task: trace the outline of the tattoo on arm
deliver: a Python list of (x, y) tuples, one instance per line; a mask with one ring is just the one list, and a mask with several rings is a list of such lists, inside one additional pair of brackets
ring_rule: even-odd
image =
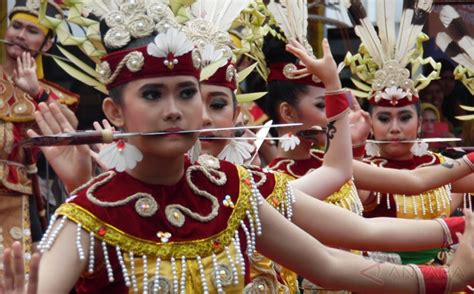
[(451, 169), (455, 166), (454, 165), (453, 163), (445, 162), (441, 164), (442, 166), (446, 168)]
[(327, 124), (327, 128), (326, 137), (327, 137), (326, 142), (326, 149), (325, 151), (327, 152), (330, 146), (331, 141), (334, 137), (337, 130), (334, 124), (335, 124), (335, 121), (332, 121)]

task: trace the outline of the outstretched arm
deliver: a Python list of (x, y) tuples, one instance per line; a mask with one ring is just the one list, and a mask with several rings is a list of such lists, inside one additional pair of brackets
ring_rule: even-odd
[[(257, 249), (267, 257), (296, 272), (322, 287), (334, 289), (346, 289), (359, 292), (370, 293), (418, 293), (420, 283), (430, 282), (417, 279), (415, 271), (412, 267), (394, 265), (387, 263), (376, 263), (360, 256), (334, 249), (327, 248), (309, 235), (286, 220), (267, 204), (265, 203), (260, 209), (261, 222), (263, 227), (263, 234), (257, 240)], [(462, 239), (461, 252), (456, 252), (455, 263), (450, 267), (450, 281), (454, 290), (463, 288), (467, 282), (473, 277), (474, 272), (470, 263), (474, 261), (472, 244), (474, 225), (469, 211), (469, 228), (465, 234), (467, 239)], [(321, 216), (313, 212), (312, 217), (318, 217), (312, 223), (319, 223)], [(342, 239), (347, 238), (357, 233), (351, 232), (343, 236), (338, 236)], [(451, 274), (457, 270), (463, 275)], [(308, 197), (314, 202), (320, 202)]]
[[(352, 177), (352, 159), (351, 136), (349, 129), (348, 105), (352, 103), (352, 97), (348, 91), (341, 90), (341, 85), (337, 71), (337, 66), (332, 56), (328, 41), (324, 39), (322, 45), (324, 54), (322, 59), (317, 59), (307, 54), (303, 46), (295, 41), (291, 41), (291, 45), (287, 45), (287, 49), (297, 57), (305, 64), (306, 68), (295, 71), (295, 75), (306, 74), (312, 74), (321, 79), (325, 86), (326, 90), (325, 101), (326, 99), (326, 114), (328, 118), (326, 150), (322, 167), (314, 171), (307, 176), (299, 178), (292, 183), (294, 187), (302, 191), (319, 199), (323, 199), (336, 191), (346, 182)], [(351, 101), (346, 100), (350, 97)], [(344, 96), (345, 99), (339, 99)]]
[(441, 248), (445, 240), (445, 235), (440, 223), (434, 220), (417, 220), (386, 218), (365, 218), (346, 210), (324, 202), (316, 200), (309, 196), (302, 193), (296, 192), (296, 202), (293, 208), (293, 222), (311, 235), (317, 237), (319, 241), (328, 246), (338, 248), (355, 249), (373, 251), (410, 251), (434, 248)]
[[(76, 237), (76, 224), (66, 219), (65, 224), (51, 248), (51, 249), (42, 254), (39, 270), (39, 274), (38, 293), (69, 293), (76, 283), (84, 269), (88, 258), (89, 250), (84, 250), (84, 259), (80, 260), (77, 252)], [(89, 243), (88, 234), (82, 229), (81, 234), (82, 248), (89, 248)], [(59, 226), (59, 222), (56, 222), (55, 226)], [(54, 232), (55, 227), (50, 230)]]
[[(375, 191), (383, 193), (393, 193), (409, 195), (419, 194), (434, 188), (454, 182), (472, 173), (473, 172), (464, 159), (458, 159), (456, 160), (450, 160), (442, 164), (410, 170), (403, 170), (377, 167), (372, 165), (357, 161), (353, 161), (353, 166), (355, 182), (358, 189), (370, 191)], [(471, 180), (470, 186), (474, 192), (474, 180), (473, 175), (467, 178)], [(469, 186), (466, 181), (456, 184), (457, 187), (465, 186)]]

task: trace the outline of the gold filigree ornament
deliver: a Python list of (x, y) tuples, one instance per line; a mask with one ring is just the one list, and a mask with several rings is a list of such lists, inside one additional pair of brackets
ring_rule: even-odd
[(99, 79), (105, 84), (110, 78), (112, 74), (110, 66), (110, 64), (106, 61), (97, 64), (96, 72), (97, 71), (99, 75)]
[(130, 72), (137, 72), (141, 70), (144, 65), (144, 57), (142, 53), (137, 51), (135, 51), (128, 54), (128, 58), (126, 62), (126, 65)]
[(462, 65), (458, 65), (455, 69), (454, 72), (454, 76), (456, 80), (460, 80), (466, 87), (470, 92), (473, 96), (474, 94), (474, 71)]
[(229, 83), (230, 82), (235, 78), (236, 78), (237, 74), (235, 67), (233, 65), (229, 65), (226, 70), (226, 79)]
[(296, 65), (292, 63), (289, 63), (285, 65), (283, 69), (283, 74), (286, 78), (291, 79), (300, 79), (310, 75), (310, 74), (295, 75), (294, 73), (297, 69)]
[(173, 206), (167, 206), (165, 209), (165, 214), (167, 218), (170, 223), (177, 227), (181, 227), (183, 226), (185, 221), (185, 217), (183, 213), (180, 210)]
[(202, 58), (200, 53), (199, 50), (193, 50), (192, 54), (192, 58), (193, 66), (197, 69), (201, 67), (202, 62)]
[(104, 44), (109, 48), (113, 49), (117, 49), (123, 47), (129, 43), (131, 39), (131, 35), (130, 33), (125, 26), (118, 26), (112, 28), (108, 30), (104, 37)]
[(137, 200), (135, 204), (135, 209), (138, 214), (143, 217), (150, 217), (154, 215), (158, 209), (158, 205), (156, 201), (154, 199), (150, 198), (142, 198), (138, 200)]
[(142, 53), (138, 51), (132, 51), (125, 56), (118, 65), (112, 74), (112, 72), (109, 63), (105, 61), (99, 64), (96, 69), (99, 74), (100, 81), (107, 85), (112, 83), (116, 78), (125, 65), (131, 72), (138, 72), (143, 68), (144, 64), (144, 57)]
[(136, 15), (127, 22), (127, 29), (132, 37), (134, 38), (138, 38), (145, 37), (150, 35), (154, 32), (155, 28), (155, 24), (152, 17), (148, 16), (144, 14), (138, 14), (140, 15)]

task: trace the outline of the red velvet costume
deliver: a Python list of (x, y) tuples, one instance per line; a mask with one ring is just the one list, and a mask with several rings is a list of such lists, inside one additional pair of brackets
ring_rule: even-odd
[[(310, 158), (306, 159), (295, 160), (286, 158), (275, 158), (268, 167), (272, 170), (283, 172), (293, 178), (298, 178), (322, 166), (324, 156), (324, 152), (317, 150), (312, 150)], [(354, 212), (358, 214), (362, 214), (362, 206), (356, 190), (352, 181), (350, 181), (345, 184), (336, 192), (325, 199), (326, 203), (327, 202)]]
[[(161, 287), (171, 289), (179, 284), (180, 289), (186, 288), (186, 293), (203, 290), (203, 276), (211, 292), (218, 286), (213, 271), (218, 273), (224, 291), (241, 291), (245, 287), (256, 290), (272, 286), (271, 277), (262, 276), (251, 281), (247, 251), (255, 239), (259, 223), (255, 200), (262, 196), (268, 199), (274, 198), (274, 203), (286, 203), (287, 185), (283, 176), (248, 170), (203, 154), (199, 160), (199, 164), (192, 165), (186, 160), (185, 173), (179, 182), (172, 186), (150, 185), (133, 178), (126, 173), (107, 172), (97, 177), (82, 187), (64, 204), (56, 212), (59, 218), (65, 216), (88, 232), (95, 248), (82, 248), (83, 252), (94, 252), (93, 265), (89, 256), (88, 266), (77, 285), (78, 293), (126, 293), (135, 287), (142, 290), (144, 278), (150, 290), (156, 275), (156, 260), (160, 258), (159, 282)], [(44, 251), (54, 240), (54, 232), (49, 229), (40, 245)], [(203, 220), (214, 212), (213, 203), (217, 204), (215, 217)], [(131, 289), (126, 286), (125, 276), (130, 276)], [(186, 276), (182, 278), (182, 264), (186, 266)], [(199, 271), (199, 258), (204, 265), (203, 272)], [(107, 260), (104, 259), (104, 251), (101, 242), (107, 251)], [(257, 187), (261, 195), (252, 191), (252, 187)], [(127, 270), (122, 269), (118, 254)], [(107, 267), (111, 269), (113, 281), (108, 273)], [(242, 254), (245, 261), (244, 270), (242, 266)], [(218, 262), (213, 264), (213, 254)], [(131, 253), (134, 257), (130, 263)], [(145, 278), (144, 269), (148, 272)], [(235, 238), (236, 232), (240, 238)]]

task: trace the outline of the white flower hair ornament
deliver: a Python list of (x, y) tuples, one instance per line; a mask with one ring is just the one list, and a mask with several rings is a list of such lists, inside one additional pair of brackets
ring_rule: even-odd
[(168, 69), (172, 70), (179, 61), (176, 57), (181, 56), (193, 50), (194, 46), (192, 42), (188, 39), (185, 33), (171, 26), (165, 33), (161, 33), (157, 35), (152, 43), (148, 44), (147, 51), (148, 55), (160, 58), (165, 58), (164, 64)]
[(109, 169), (114, 169), (119, 172), (123, 172), (127, 169), (132, 169), (143, 159), (143, 155), (139, 149), (133, 145), (126, 143), (123, 139), (118, 141), (107, 145), (101, 149), (98, 155), (99, 160)]
[[(404, 98), (409, 94), (401, 88), (394, 86), (386, 88), (385, 88), (383, 92), (381, 94), (381, 98), (383, 99), (390, 100), (391, 104), (395, 105), (399, 102), (397, 101)], [(377, 100), (376, 98), (376, 102), (378, 102)]]
[(290, 150), (294, 150), (300, 143), (300, 140), (297, 136), (293, 135), (291, 132), (286, 134), (281, 137), (281, 148), (286, 152)]

